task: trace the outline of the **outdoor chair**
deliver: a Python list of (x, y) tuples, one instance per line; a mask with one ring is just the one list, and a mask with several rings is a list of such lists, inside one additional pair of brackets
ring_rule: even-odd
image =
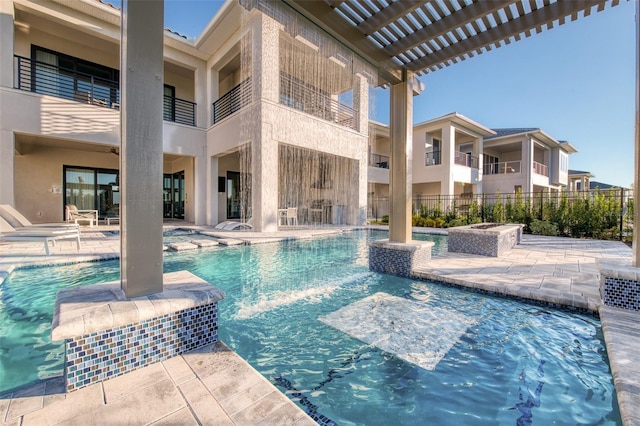
[(21, 231), (42, 228), (49, 230), (78, 230), (78, 224), (66, 224), (62, 223), (50, 224), (34, 224), (30, 221), (16, 209), (12, 205), (4, 204), (0, 206), (0, 216), (13, 227), (17, 231)]
[(17, 230), (0, 216), (0, 241), (15, 242), (43, 242), (45, 250), (46, 256), (50, 256), (49, 243), (50, 241), (54, 247), (57, 240), (68, 239), (75, 239), (78, 252), (80, 249), (80, 233), (78, 229), (58, 229), (36, 228), (25, 230)]
[(76, 205), (70, 204), (65, 206), (66, 212), (66, 219), (67, 223), (73, 222), (78, 225), (80, 221), (88, 222), (91, 227), (98, 223), (98, 210), (86, 209), (79, 210)]

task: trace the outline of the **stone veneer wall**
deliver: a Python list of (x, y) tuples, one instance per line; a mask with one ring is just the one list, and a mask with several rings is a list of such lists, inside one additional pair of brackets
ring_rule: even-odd
[(640, 310), (640, 269), (619, 261), (599, 260), (598, 264), (600, 271), (600, 294), (605, 305), (624, 309), (637, 311)]
[(369, 267), (372, 271), (397, 275), (402, 276), (410, 276), (411, 270), (415, 267), (426, 263), (431, 260), (431, 252), (434, 242), (418, 241), (414, 241), (406, 244), (394, 242), (387, 240), (373, 241), (369, 245)]
[(448, 251), (452, 252), (474, 254), (493, 257), (500, 257), (510, 250), (521, 241), (522, 225), (515, 224), (513, 225), (501, 225), (493, 228), (485, 229), (478, 229), (473, 225), (451, 228), (448, 231)]
[(218, 301), (224, 298), (224, 292), (186, 271), (164, 274), (164, 292), (127, 300), (118, 282), (107, 283), (61, 290), (57, 295), (52, 330), (52, 341), (65, 340), (65, 374), (67, 391), (71, 391), (118, 376), (158, 361), (162, 361), (197, 348), (216, 342), (218, 338)]

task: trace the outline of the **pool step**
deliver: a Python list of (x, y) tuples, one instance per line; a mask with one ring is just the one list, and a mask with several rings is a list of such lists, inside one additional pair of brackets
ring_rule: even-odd
[(228, 239), (219, 239), (218, 242), (220, 245), (231, 246), (236, 245), (240, 245), (244, 244), (244, 242), (240, 240), (227, 238)]
[(219, 242), (214, 240), (208, 239), (199, 239), (197, 240), (192, 240), (191, 243), (201, 248), (206, 247), (218, 246)]
[(175, 242), (177, 243), (172, 243), (168, 244), (168, 247), (172, 250), (178, 251), (191, 250), (199, 248), (197, 245), (187, 242)]

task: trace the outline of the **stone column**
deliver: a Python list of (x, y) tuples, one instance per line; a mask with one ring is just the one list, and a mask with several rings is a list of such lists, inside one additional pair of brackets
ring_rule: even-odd
[[(264, 120), (264, 103), (259, 102), (260, 106), (258, 113), (249, 118), (251, 139), (252, 207), (253, 229), (259, 232), (272, 232), (277, 231), (278, 187), (278, 142), (272, 138), (271, 125)], [(253, 95), (255, 100), (278, 103), (279, 99), (279, 34), (280, 26), (275, 20), (255, 9), (252, 26), (252, 79)]]
[(208, 188), (206, 192), (206, 225), (214, 225), (219, 222), (218, 213), (219, 200), (218, 185), (218, 158), (207, 155), (206, 162), (207, 166), (206, 175), (206, 179), (208, 183)]
[(521, 165), (521, 173), (524, 173), (525, 181), (522, 189), (523, 193), (532, 192), (533, 190), (533, 181), (532, 177), (533, 171), (533, 145), (531, 137), (527, 134), (522, 142), (521, 155), (522, 160)]
[(409, 80), (413, 77), (413, 73), (404, 69), (402, 82), (391, 86), (390, 97), (390, 204), (389, 240), (393, 242), (406, 243), (411, 242), (411, 214), (412, 192), (412, 169), (413, 111), (413, 91)]
[(162, 204), (163, 130), (163, 39), (164, 0), (135, 1), (124, 0), (122, 4), (121, 47), (121, 165), (121, 287), (128, 298), (163, 292), (162, 264), (163, 260), (162, 243), (163, 208)]
[[(441, 163), (444, 167), (446, 174), (442, 177), (441, 186), (441, 195), (446, 197), (454, 194), (453, 168), (455, 164), (455, 129), (452, 125), (448, 124), (442, 129), (441, 154)], [(448, 201), (441, 206), (444, 208), (448, 207)]]
[(207, 80), (206, 63), (202, 63), (194, 72), (194, 84), (196, 108), (196, 126), (207, 129), (210, 121), (208, 113), (210, 114), (210, 107), (207, 101)]
[(206, 147), (202, 147), (204, 152), (202, 156), (198, 156), (194, 158), (194, 187), (192, 201), (194, 204), (194, 225), (202, 225), (206, 224), (207, 206), (207, 188), (212, 188), (212, 190), (217, 191), (217, 180), (215, 186), (209, 186), (207, 183), (207, 158)]
[(15, 166), (14, 167), (15, 161), (14, 155), (15, 149), (15, 136), (12, 130), (0, 129), (0, 182), (3, 182), (0, 186), (0, 204), (6, 204), (15, 205), (15, 196), (14, 192), (15, 182), (14, 174)]
[(13, 87), (14, 47), (14, 6), (12, 1), (8, 0), (2, 0), (0, 3), (0, 86), (5, 87)]
[(357, 108), (355, 120), (356, 120), (356, 129), (359, 133), (368, 134), (368, 124), (369, 102), (369, 87), (368, 80), (360, 74), (356, 74), (354, 77), (355, 81), (354, 90), (354, 99), (353, 103), (355, 108)]

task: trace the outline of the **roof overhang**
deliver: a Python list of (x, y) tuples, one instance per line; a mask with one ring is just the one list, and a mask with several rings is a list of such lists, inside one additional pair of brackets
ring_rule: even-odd
[(497, 134), (496, 132), (479, 123), (474, 121), (463, 115), (455, 112), (449, 114), (422, 122), (414, 125), (413, 128), (427, 127), (441, 125), (447, 123), (451, 123), (474, 136), (480, 136), (484, 137)]
[(406, 69), (420, 76), (493, 49), (530, 36), (605, 9), (607, 5), (616, 6), (620, 0), (405, 0), (393, 2), (383, 2), (375, 0), (327, 0), (319, 1), (297, 0), (282, 0), (377, 68), (381, 85), (398, 83), (402, 77), (402, 69)]

